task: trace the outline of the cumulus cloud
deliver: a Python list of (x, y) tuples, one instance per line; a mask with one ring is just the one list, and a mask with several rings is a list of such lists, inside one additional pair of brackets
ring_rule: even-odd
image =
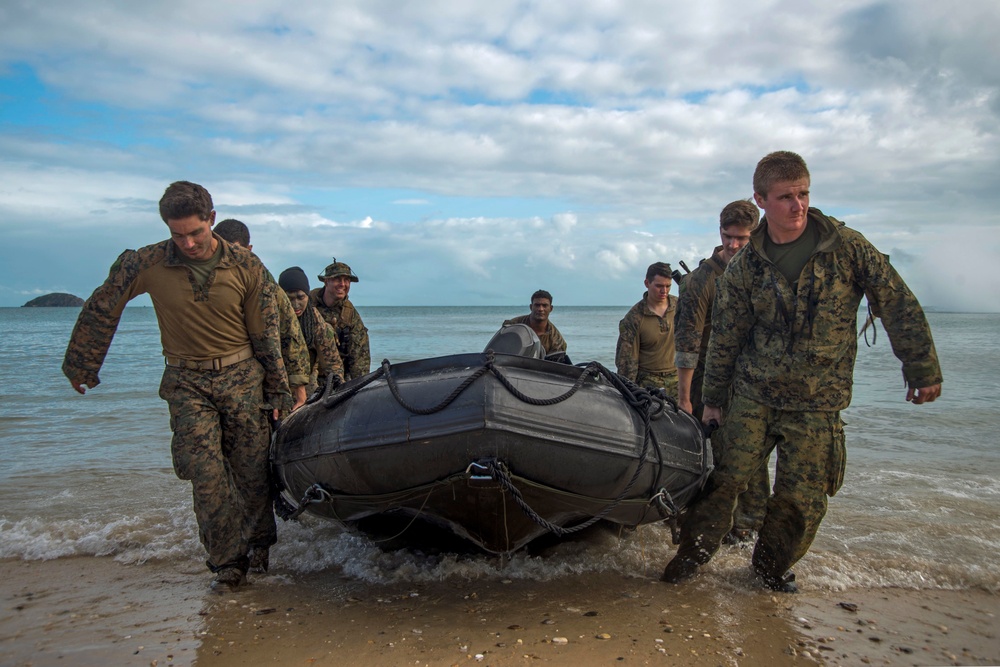
[[(1000, 4), (987, 0), (957, 2), (853, 0), (801, 9), (793, 0), (708, 0), (673, 13), (647, 1), (557, 3), (512, 0), (404, 3), (372, 0), (292, 7), (273, 0), (232, 5), (181, 0), (125, 4), (104, 0), (53, 3), (7, 2), (0, 11), (0, 97), (7, 121), (0, 131), (0, 230), (17, 241), (0, 250), (0, 264), (22, 270), (0, 270), (0, 304), (8, 290), (44, 290), (55, 283), (41, 270), (17, 257), (34, 252), (62, 261), (67, 253), (46, 247), (45, 230), (63, 230), (66, 242), (88, 250), (87, 266), (62, 276), (64, 291), (83, 292), (100, 279), (117, 248), (151, 242), (163, 236), (155, 204), (166, 183), (182, 178), (208, 184), (221, 213), (251, 224), (257, 249), (275, 265), (326, 265), (331, 255), (350, 257), (367, 274), (370, 303), (520, 302), (528, 285), (544, 282), (561, 290), (560, 303), (632, 303), (646, 263), (683, 259), (691, 266), (717, 243), (717, 215), (726, 202), (750, 196), (750, 176), (757, 159), (774, 149), (792, 149), (806, 156), (813, 174), (813, 203), (847, 220), (899, 260), (905, 279), (932, 300), (988, 305), (933, 282), (922, 267), (942, 250), (942, 224), (947, 247), (975, 246), (993, 260), (964, 264), (967, 283), (995, 284), (996, 248), (976, 242), (981, 229), (999, 223), (995, 182), (1000, 160), (1000, 52), (992, 32), (1000, 22)], [(406, 286), (389, 276), (396, 270), (408, 272)]]

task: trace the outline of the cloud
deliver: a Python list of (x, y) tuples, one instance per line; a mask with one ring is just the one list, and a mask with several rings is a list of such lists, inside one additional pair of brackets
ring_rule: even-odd
[[(55, 283), (48, 274), (13, 253), (67, 259), (50, 247), (53, 229), (85, 255), (84, 266), (62, 272), (62, 291), (87, 291), (100, 279), (119, 248), (156, 241), (164, 234), (154, 205), (166, 184), (182, 178), (207, 184), (222, 215), (242, 218), (254, 232), (255, 247), (277, 265), (325, 265), (333, 255), (350, 258), (368, 277), (363, 293), (374, 303), (522, 302), (526, 287), (543, 282), (560, 290), (560, 303), (632, 303), (646, 265), (653, 261), (696, 262), (716, 244), (718, 212), (726, 202), (750, 196), (750, 175), (758, 158), (775, 149), (792, 149), (806, 156), (813, 175), (813, 204), (848, 221), (900, 260), (900, 270), (920, 296), (998, 308), (989, 297), (971, 301), (955, 286), (939, 286), (920, 267), (943, 247), (975, 245), (982, 264), (963, 263), (966, 284), (995, 284), (996, 248), (977, 242), (983, 227), (997, 226), (1000, 98), (996, 25), (1000, 25), (1000, 5), (988, 0), (826, 3), (804, 11), (792, 0), (706, 1), (672, 13), (647, 0), (565, 3), (494, 1), (398, 3), (386, 0), (295, 6), (264, 0), (239, 5), (157, 1), (124, 5), (106, 0), (84, 4), (58, 0), (42, 5), (9, 1), (0, 10), (0, 98), (7, 122), (0, 129), (0, 231), (15, 241), (0, 251), (0, 280), (0, 304), (8, 291), (44, 290)], [(405, 270), (405, 286), (390, 275)]]

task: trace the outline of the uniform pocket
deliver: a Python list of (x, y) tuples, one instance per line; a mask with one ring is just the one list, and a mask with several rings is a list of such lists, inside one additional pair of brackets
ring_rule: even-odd
[[(177, 477), (182, 480), (191, 480), (194, 476), (194, 467), (189, 449), (185, 445), (183, 439), (175, 432), (172, 437), (171, 442), (171, 457), (174, 470)], [(173, 428), (173, 418), (171, 418), (171, 425)]]
[(844, 424), (838, 411), (831, 416), (830, 454), (828, 458), (827, 495), (833, 497), (839, 490), (843, 483), (846, 466), (846, 440), (844, 430)]

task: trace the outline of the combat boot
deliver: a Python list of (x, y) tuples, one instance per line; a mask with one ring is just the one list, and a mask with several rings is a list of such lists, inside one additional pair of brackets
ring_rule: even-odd
[(210, 585), (213, 591), (221, 593), (232, 592), (237, 590), (246, 583), (245, 571), (237, 567), (224, 567), (216, 572), (216, 576)]
[(758, 571), (754, 570), (759, 582), (765, 587), (773, 591), (791, 594), (798, 593), (798, 589), (795, 580), (795, 574), (789, 571), (780, 577), (765, 574)]
[(699, 567), (698, 563), (686, 557), (677, 554), (667, 565), (660, 580), (669, 583), (678, 584), (690, 579), (695, 575)]
[(253, 573), (267, 573), (269, 566), (269, 547), (251, 547), (249, 555), (249, 571)]

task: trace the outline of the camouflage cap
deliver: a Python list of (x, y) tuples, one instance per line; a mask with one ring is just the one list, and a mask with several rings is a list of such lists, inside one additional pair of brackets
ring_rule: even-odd
[(348, 276), (351, 282), (358, 282), (359, 278), (355, 275), (349, 266), (345, 263), (336, 261), (334, 257), (334, 261), (326, 267), (323, 273), (318, 276), (320, 281), (340, 276)]

